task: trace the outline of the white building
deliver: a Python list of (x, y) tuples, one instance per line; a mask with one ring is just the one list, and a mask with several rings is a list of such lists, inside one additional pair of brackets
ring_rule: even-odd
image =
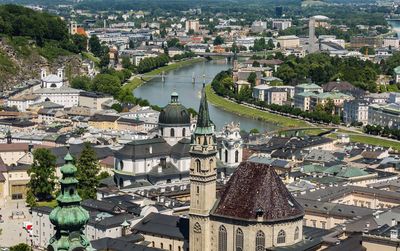
[(292, 25), (292, 21), (288, 19), (276, 19), (272, 20), (272, 28), (281, 31), (279, 30), (284, 30), (291, 27)]
[(57, 104), (61, 105), (67, 108), (80, 105), (79, 104), (79, 98), (81, 91), (81, 90), (76, 89), (64, 86), (63, 86), (59, 88), (44, 88), (34, 91), (34, 94), (36, 94), (40, 96), (40, 98), (39, 102), (50, 101)]
[(400, 129), (400, 104), (394, 103), (389, 103), (391, 104), (383, 105), (373, 104), (369, 106), (368, 120), (368, 124), (375, 125), (379, 125), (384, 127), (387, 126), (387, 127), (396, 129)]
[(41, 71), (41, 87), (44, 88), (60, 88), (64, 83), (63, 79), (64, 77), (64, 70), (63, 68), (59, 68), (56, 75), (54, 74), (50, 74), (48, 75), (46, 70), (44, 67)]
[(398, 49), (400, 46), (400, 40), (399, 38), (391, 37), (387, 37), (383, 39), (383, 47), (391, 47), (393, 49)]
[(219, 139), (221, 143), (219, 150), (219, 158), (225, 165), (230, 167), (234, 167), (238, 165), (242, 162), (243, 154), (243, 141), (240, 135), (240, 125), (232, 122), (232, 123), (225, 125)]
[(7, 106), (11, 107), (15, 107), (19, 110), (17, 111), (25, 112), (32, 104), (37, 103), (39, 102), (40, 98), (40, 96), (32, 94), (22, 94), (24, 95), (13, 96), (15, 97), (10, 97), (7, 102)]
[(364, 124), (365, 126), (368, 122), (368, 115), (369, 105), (368, 101), (362, 100), (346, 100), (344, 103), (343, 116), (343, 120), (346, 124), (350, 124), (354, 122), (360, 122)]

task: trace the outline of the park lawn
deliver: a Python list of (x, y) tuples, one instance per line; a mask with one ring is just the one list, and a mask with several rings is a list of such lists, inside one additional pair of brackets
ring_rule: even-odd
[(83, 57), (88, 59), (92, 61), (97, 64), (101, 63), (100, 62), (100, 59), (99, 58), (94, 56), (91, 52), (82, 52)]
[(244, 106), (227, 100), (215, 94), (210, 85), (206, 85), (206, 92), (209, 102), (218, 107), (222, 109), (242, 116), (264, 121), (268, 122), (287, 127), (309, 127), (310, 125), (303, 121), (290, 118), (260, 110)]
[(54, 208), (58, 205), (57, 203), (57, 199), (56, 201), (55, 199), (51, 201), (47, 201), (37, 202), (38, 207), (39, 206), (44, 206)]
[(146, 73), (145, 74), (144, 73), (142, 78), (138, 78), (136, 77), (132, 79), (129, 83), (126, 84), (121, 88), (130, 90), (130, 92), (134, 91), (135, 89), (144, 83), (151, 80), (153, 77), (154, 79), (153, 75), (158, 75), (173, 70), (178, 69), (178, 68), (190, 65), (194, 63), (201, 62), (205, 60), (204, 58), (192, 58), (192, 59), (176, 62), (172, 64), (164, 66)]
[(400, 141), (393, 141), (376, 138), (364, 135), (360, 135), (350, 134), (350, 140), (353, 142), (365, 143), (366, 144), (381, 146), (386, 147), (390, 147), (396, 150), (400, 151)]

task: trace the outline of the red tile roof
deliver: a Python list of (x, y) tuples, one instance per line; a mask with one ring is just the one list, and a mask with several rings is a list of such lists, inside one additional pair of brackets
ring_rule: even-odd
[(250, 162), (242, 162), (238, 167), (227, 184), (215, 209), (213, 215), (246, 220), (251, 221), (257, 221), (257, 212), (262, 212), (263, 222), (274, 222), (300, 218), (304, 216), (304, 211), (300, 204), (294, 199), (273, 168), (265, 164)]

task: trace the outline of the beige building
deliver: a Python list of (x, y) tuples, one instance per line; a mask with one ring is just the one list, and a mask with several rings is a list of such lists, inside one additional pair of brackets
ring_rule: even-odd
[(188, 31), (192, 30), (196, 33), (200, 31), (200, 25), (198, 20), (187, 20), (185, 24), (185, 32), (190, 32)]
[(280, 48), (285, 49), (296, 48), (300, 47), (300, 41), (299, 37), (298, 37), (294, 35), (290, 35), (288, 36), (281, 36), (277, 38), (277, 42), (280, 44)]
[(106, 102), (110, 102), (113, 101), (113, 97), (101, 93), (85, 92), (81, 92), (79, 98), (79, 106), (85, 107), (96, 110), (103, 110), (103, 106)]

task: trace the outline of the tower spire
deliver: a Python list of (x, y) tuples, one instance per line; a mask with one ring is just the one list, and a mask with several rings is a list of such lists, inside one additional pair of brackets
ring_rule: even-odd
[(89, 219), (89, 214), (80, 204), (81, 200), (82, 200), (77, 191), (78, 183), (79, 183), (75, 176), (77, 169), (72, 163), (73, 158), (68, 151), (64, 159), (66, 163), (61, 167), (62, 179), (60, 179), (61, 192), (57, 198), (58, 206), (52, 210), (49, 217), (52, 224), (55, 225), (56, 232), (49, 242), (48, 250), (54, 251), (93, 250), (87, 237), (84, 235), (83, 230)]
[(212, 127), (212, 123), (210, 119), (208, 105), (207, 98), (205, 90), (205, 83), (203, 83), (203, 88), (202, 88), (200, 104), (199, 109), (197, 122), (196, 126), (196, 130), (197, 132), (197, 128), (202, 128), (206, 129), (210, 127)]

